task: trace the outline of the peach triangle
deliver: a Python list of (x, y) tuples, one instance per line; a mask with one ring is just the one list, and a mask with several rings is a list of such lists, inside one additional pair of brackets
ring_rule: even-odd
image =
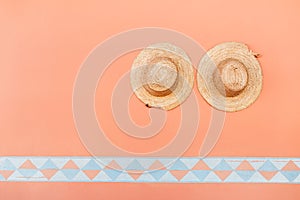
[(71, 160), (69, 160), (63, 167), (63, 169), (78, 169), (78, 166)]
[(203, 160), (200, 160), (193, 168), (193, 170), (210, 170), (210, 169), (207, 165)]
[(20, 167), (22, 169), (36, 169), (36, 167), (30, 160), (26, 160)]
[(269, 180), (278, 172), (276, 171), (260, 171), (261, 175), (266, 179)]
[(283, 167), (282, 171), (283, 170), (299, 170), (300, 169), (297, 165), (296, 166), (294, 162), (290, 161)]
[(216, 175), (217, 173), (217, 175), (223, 182), (232, 172), (233, 171), (225, 170), (223, 171), (214, 171)]
[(243, 160), (245, 161), (242, 161), (240, 165), (235, 169), (237, 170), (255, 170), (251, 164), (247, 161)]
[(1, 175), (6, 179), (15, 171), (13, 170), (0, 170), (0, 175)]
[(156, 160), (149, 168), (149, 170), (165, 170), (166, 168), (160, 161)]
[(96, 175), (101, 171), (99, 170), (83, 170), (83, 171), (89, 178), (91, 180), (96, 177)]
[(122, 170), (122, 167), (114, 160), (110, 162), (105, 168), (106, 169), (113, 169)]
[(43, 174), (48, 180), (52, 178), (51, 177), (59, 170), (53, 169), (44, 169), (46, 170), (41, 170), (41, 171)]
[(128, 171), (127, 173), (135, 180), (136, 180), (142, 175), (143, 171)]
[(170, 171), (173, 176), (175, 176), (178, 181), (179, 181), (190, 171), (186, 170), (174, 170)]

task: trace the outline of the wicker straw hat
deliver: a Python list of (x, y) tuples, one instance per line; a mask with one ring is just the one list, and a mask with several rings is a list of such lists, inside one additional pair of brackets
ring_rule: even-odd
[(218, 45), (209, 50), (199, 63), (197, 76), (198, 88), (201, 94), (208, 103), (216, 109), (231, 112), (239, 111), (246, 108), (254, 102), (258, 97), (262, 88), (262, 72), (259, 63), (256, 58), (257, 54), (253, 53), (245, 44), (234, 42), (227, 42)]
[(174, 108), (183, 102), (190, 94), (192, 90), (194, 79), (193, 67), (189, 58), (183, 50), (171, 44), (165, 43), (157, 43), (149, 46), (142, 50), (140, 54), (136, 58), (133, 63), (130, 76), (131, 80), (131, 85), (136, 96), (149, 107), (161, 108), (165, 110), (169, 110)]

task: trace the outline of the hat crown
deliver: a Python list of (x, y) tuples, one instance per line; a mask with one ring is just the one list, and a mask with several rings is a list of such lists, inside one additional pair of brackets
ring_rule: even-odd
[(226, 92), (226, 96), (235, 96), (239, 94), (247, 85), (248, 80), (248, 76), (247, 71), (245, 67), (242, 63), (237, 60), (233, 59), (228, 59), (221, 63), (218, 67), (220, 71), (221, 80), (224, 86), (224, 88)]
[(177, 68), (175, 64), (168, 58), (158, 58), (160, 59), (156, 59), (149, 64), (145, 79), (147, 84), (149, 88), (157, 92), (163, 92), (163, 91), (171, 89), (174, 84), (176, 84), (177, 78)]

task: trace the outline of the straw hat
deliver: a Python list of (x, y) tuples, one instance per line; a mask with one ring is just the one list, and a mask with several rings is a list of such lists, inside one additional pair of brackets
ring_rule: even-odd
[(174, 108), (183, 102), (190, 94), (192, 90), (194, 79), (193, 67), (189, 58), (183, 50), (171, 44), (165, 43), (159, 43), (157, 44), (151, 45), (142, 50), (140, 54), (136, 58), (133, 63), (131, 71), (131, 85), (137, 97), (149, 107), (161, 108), (165, 110), (169, 110)]
[(245, 44), (234, 42), (227, 42), (218, 45), (209, 50), (206, 55), (202, 58), (198, 67), (197, 80), (198, 84), (198, 88), (201, 94), (208, 103), (216, 109), (231, 112), (239, 111), (246, 108), (254, 102), (258, 97), (262, 88), (262, 72), (259, 63), (256, 58), (257, 54), (253, 53)]

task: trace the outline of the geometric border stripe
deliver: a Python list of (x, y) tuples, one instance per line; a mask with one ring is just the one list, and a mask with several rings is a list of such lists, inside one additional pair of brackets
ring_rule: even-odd
[(300, 184), (300, 158), (248, 157), (208, 157), (204, 158), (190, 157), (173, 158), (167, 157), (148, 158), (144, 157), (44, 157), (35, 156), (31, 157), (7, 156), (2, 156), (0, 159), (0, 181), (9, 182), (134, 182), (139, 183), (143, 182), (160, 183), (271, 183)]

